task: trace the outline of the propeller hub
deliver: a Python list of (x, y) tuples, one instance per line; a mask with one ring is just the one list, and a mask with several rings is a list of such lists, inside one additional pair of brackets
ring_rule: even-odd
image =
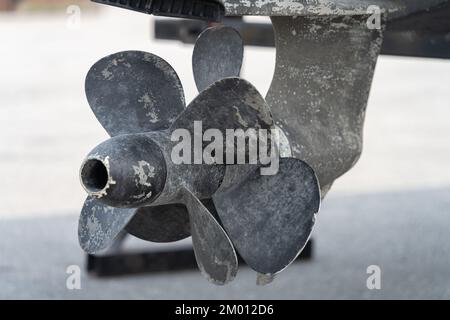
[(131, 135), (123, 135), (114, 137), (102, 143), (89, 153), (82, 165), (80, 171), (80, 182), (89, 195), (106, 204), (116, 207), (137, 207), (149, 204), (155, 200), (164, 188), (166, 177), (166, 165), (164, 157), (158, 145), (151, 139), (143, 134), (135, 134)]
[(81, 169), (80, 176), (81, 182), (86, 191), (92, 193), (96, 193), (102, 191), (107, 185), (110, 178), (109, 175), (108, 169), (105, 163), (100, 159), (91, 158), (86, 160)]

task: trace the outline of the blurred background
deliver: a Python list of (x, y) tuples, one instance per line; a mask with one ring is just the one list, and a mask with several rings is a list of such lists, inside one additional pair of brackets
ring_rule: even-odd
[[(218, 288), (207, 283), (197, 270), (191, 270), (113, 278), (96, 278), (84, 272), (85, 258), (77, 242), (77, 221), (79, 212), (86, 196), (78, 181), (78, 169), (85, 155), (108, 136), (91, 112), (84, 95), (84, 78), (91, 65), (104, 56), (121, 50), (143, 50), (159, 55), (169, 62), (179, 74), (189, 102), (196, 93), (191, 67), (192, 45), (153, 39), (153, 17), (129, 11), (97, 5), (86, 0), (0, 0), (0, 299), (35, 298), (67, 299), (100, 298), (249, 298), (253, 299), (350, 298), (450, 298), (450, 61), (381, 56), (377, 65), (366, 117), (364, 150), (361, 159), (351, 171), (337, 181), (323, 204), (314, 233), (314, 254), (311, 260), (297, 263), (282, 273), (274, 283), (265, 287), (256, 287), (254, 273), (243, 267), (233, 284)], [(269, 87), (275, 63), (275, 49), (246, 47), (243, 74), (264, 95)], [(366, 285), (368, 265), (380, 266), (382, 273), (382, 290), (369, 290)], [(67, 290), (67, 268), (77, 264), (82, 270), (82, 290)], [(134, 240), (133, 246), (145, 247), (153, 245)]]

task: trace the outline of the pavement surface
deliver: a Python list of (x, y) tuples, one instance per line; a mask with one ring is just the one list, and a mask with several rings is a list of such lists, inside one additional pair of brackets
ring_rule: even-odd
[[(450, 188), (441, 189), (331, 197), (324, 203), (314, 234), (314, 255), (312, 259), (295, 263), (277, 277), (273, 283), (264, 287), (255, 286), (255, 273), (247, 267), (241, 268), (236, 279), (229, 285), (219, 287), (209, 284), (197, 270), (105, 278), (90, 277), (84, 270), (85, 258), (78, 246), (76, 235), (77, 219), (75, 215), (63, 217), (35, 218), (8, 221), (0, 225), (0, 252), (2, 259), (0, 263), (0, 298), (7, 299), (15, 298), (28, 299), (202, 299), (450, 299), (450, 244), (449, 224)], [(66, 283), (68, 277), (67, 268), (75, 264), (81, 268), (81, 290), (67, 290)], [(367, 267), (377, 265), (381, 271), (381, 290), (369, 290), (366, 285), (368, 276)], [(144, 242), (136, 240), (126, 244), (128, 248), (144, 247)], [(145, 244), (149, 250), (154, 248)]]
[[(93, 278), (82, 272), (82, 290), (67, 290), (66, 283), (68, 265), (79, 265), (83, 270), (84, 256), (76, 240), (77, 216), (86, 195), (78, 183), (78, 168), (85, 154), (107, 136), (89, 109), (84, 96), (84, 77), (90, 66), (101, 57), (114, 52), (133, 49), (149, 51), (161, 56), (174, 66), (182, 81), (189, 102), (196, 94), (190, 63), (192, 46), (151, 39), (151, 17), (112, 8), (94, 11), (82, 9), (79, 27), (75, 29), (70, 15), (64, 10), (52, 14), (34, 13), (0, 14), (0, 200), (0, 298), (13, 299), (158, 298), (253, 298), (257, 299), (350, 298), (450, 298), (450, 62), (441, 60), (381, 57), (377, 66), (366, 118), (364, 153), (354, 169), (336, 182), (323, 205), (314, 234), (316, 254), (311, 261), (296, 263), (280, 275), (272, 285), (256, 288), (254, 272), (243, 267), (234, 283), (218, 288), (207, 283), (196, 270), (173, 273), (102, 279)], [(264, 94), (269, 87), (274, 64), (274, 49), (246, 48), (243, 76), (254, 84)], [(367, 290), (367, 268), (370, 264), (381, 267), (381, 290)], [(134, 240), (128, 245), (152, 248), (150, 244)]]

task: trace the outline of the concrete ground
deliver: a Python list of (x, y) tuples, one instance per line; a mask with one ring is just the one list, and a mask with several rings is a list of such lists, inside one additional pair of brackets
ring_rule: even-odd
[[(315, 298), (320, 299), (408, 299), (450, 299), (450, 255), (449, 234), (450, 216), (447, 212), (450, 205), (450, 188), (404, 192), (363, 194), (351, 196), (332, 196), (324, 203), (314, 235), (315, 241), (315, 254), (312, 260), (293, 264), (267, 287), (256, 287), (255, 282), (255, 273), (246, 267), (241, 268), (235, 281), (225, 287), (217, 287), (208, 283), (197, 270), (111, 278), (93, 278), (82, 272), (81, 290), (68, 290), (66, 286), (66, 268), (71, 265), (83, 266), (84, 258), (78, 246), (76, 236), (77, 219), (75, 215), (41, 218), (32, 218), (8, 221), (0, 226), (1, 241), (0, 248), (2, 260), (0, 266), (0, 298), (101, 299), (307, 299)], [(376, 264), (381, 270), (381, 290), (367, 290), (367, 267)]]
[[(116, 51), (134, 49), (149, 51), (158, 54), (171, 63), (180, 75), (189, 102), (196, 94), (190, 64), (191, 46), (150, 39), (151, 19), (146, 16), (113, 8), (93, 12), (82, 10), (80, 28), (74, 28), (65, 11), (49, 14), (35, 13), (0, 14), (0, 192), (0, 298), (69, 298), (263, 298), (450, 298), (450, 62), (439, 60), (381, 57), (377, 67), (366, 118), (364, 154), (354, 169), (337, 181), (323, 205), (314, 234), (316, 242), (314, 260), (294, 264), (267, 287), (256, 287), (253, 271), (243, 267), (236, 280), (230, 285), (217, 288), (204, 281), (198, 271), (99, 279), (82, 274), (82, 289), (71, 291), (66, 288), (66, 270), (69, 265), (84, 265), (84, 257), (76, 240), (77, 217), (85, 196), (78, 182), (78, 168), (85, 154), (107, 136), (90, 111), (84, 97), (83, 81), (87, 70), (99, 58)], [(247, 48), (243, 76), (255, 84), (262, 93), (267, 92), (274, 63), (274, 53), (272, 49)], [(381, 290), (368, 290), (366, 285), (368, 265), (378, 265), (381, 269)], [(148, 245), (135, 240), (134, 245)]]

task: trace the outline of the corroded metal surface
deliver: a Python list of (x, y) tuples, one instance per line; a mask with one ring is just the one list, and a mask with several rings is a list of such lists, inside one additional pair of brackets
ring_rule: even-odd
[[(91, 108), (99, 121), (108, 133), (112, 136), (122, 134), (137, 133), (167, 129), (185, 108), (184, 93), (178, 76), (171, 66), (160, 57), (145, 52), (133, 51), (127, 51), (110, 55), (100, 60), (90, 69), (86, 78), (86, 95)], [(189, 236), (188, 214), (186, 208), (175, 205), (172, 209), (164, 206), (161, 210), (143, 209), (137, 211), (136, 221), (131, 220), (127, 228), (128, 232), (145, 240), (160, 241), (172, 241)], [(136, 174), (136, 179), (151, 179), (150, 175), (155, 175), (150, 171), (156, 167), (150, 167), (149, 163), (125, 158), (120, 153), (121, 149), (115, 142), (115, 150), (110, 150), (108, 146), (101, 146), (103, 157), (96, 152), (92, 153), (92, 158), (98, 160), (109, 168), (110, 156), (115, 153), (118, 157), (117, 161), (129, 161), (134, 164), (128, 167), (130, 174)], [(143, 184), (131, 184), (132, 188), (138, 188), (134, 194), (130, 194), (131, 202), (136, 203), (137, 197), (141, 196), (145, 201), (151, 195)], [(163, 228), (154, 228), (161, 223), (161, 212), (170, 212), (164, 218), (174, 217), (169, 233)], [(116, 182), (110, 174), (106, 191), (110, 187), (115, 188)], [(127, 187), (122, 187), (119, 193), (130, 192)], [(126, 142), (122, 147), (124, 151), (128, 147)], [(149, 232), (143, 232), (143, 228), (149, 228)], [(128, 139), (120, 136), (119, 140)], [(101, 187), (97, 192), (102, 192)], [(89, 206), (84, 210), (89, 210)], [(145, 210), (146, 214), (141, 214)], [(145, 149), (144, 145), (140, 146)]]
[(261, 175), (258, 168), (253, 167), (253, 170), (242, 170), (237, 166), (227, 166), (225, 178), (220, 188), (213, 197), (221, 221), (239, 253), (248, 265), (261, 274), (273, 275), (281, 271), (294, 261), (309, 239), (315, 222), (315, 216), (320, 206), (320, 191), (317, 179), (312, 168), (302, 161), (294, 158), (281, 158), (277, 175)]
[(235, 77), (239, 76), (243, 57), (243, 45), (242, 40), (239, 34), (235, 29), (228, 27), (216, 27), (206, 29), (199, 35), (194, 48), (192, 62), (195, 82), (199, 91), (202, 91), (212, 84), (216, 81), (228, 77)]
[[(100, 144), (91, 151), (83, 163), (80, 173), (80, 178), (83, 186), (88, 193), (104, 203), (116, 207), (139, 207), (157, 198), (164, 188), (167, 172), (164, 157), (157, 144), (142, 134), (128, 134), (113, 137)], [(91, 163), (96, 163), (97, 167), (91, 167)]]
[(272, 17), (276, 42), (277, 51), (275, 71), (271, 86), (266, 98), (276, 123), (285, 135), (290, 144), (290, 150), (294, 157), (307, 161), (315, 170), (319, 178), (323, 197), (327, 193), (335, 179), (349, 170), (359, 158), (362, 148), (362, 132), (366, 107), (374, 70), (382, 41), (382, 30), (366, 28), (368, 16), (362, 16), (282, 17)]
[(104, 204), (95, 199), (95, 197), (89, 196), (85, 202), (82, 210), (79, 221), (78, 236), (80, 245), (85, 252), (90, 253), (96, 253), (111, 246), (120, 233), (135, 214), (136, 209), (115, 208)]
[(189, 212), (193, 245), (196, 258), (199, 268), (203, 275), (210, 281), (216, 284), (222, 285), (231, 281), (235, 278), (238, 268), (238, 263), (235, 251), (230, 239), (221, 226), (209, 210), (201, 203), (199, 199), (186, 188), (183, 188), (183, 197)]
[[(245, 261), (259, 274), (258, 283), (269, 283), (275, 274), (287, 267), (299, 254), (310, 236), (320, 204), (320, 197), (326, 194), (334, 180), (352, 167), (361, 153), (364, 115), (372, 77), (381, 42), (381, 31), (367, 29), (367, 16), (328, 16), (318, 17), (302, 16), (298, 17), (272, 17), (276, 37), (277, 61), (273, 80), (265, 101), (251, 84), (240, 78), (217, 79), (239, 72), (242, 59), (242, 41), (229, 41), (231, 50), (236, 53), (222, 68), (217, 66), (220, 55), (214, 55), (215, 50), (227, 44), (207, 46), (202, 39), (239, 39), (226, 28), (209, 29), (201, 36), (193, 56), (193, 66), (198, 88), (203, 90), (175, 121), (168, 108), (162, 119), (170, 118), (160, 130), (134, 123), (133, 135), (123, 133), (105, 142), (91, 152), (81, 170), (81, 179), (88, 193), (104, 204), (120, 207), (141, 208), (133, 221), (136, 210), (128, 214), (127, 218), (104, 219), (105, 225), (110, 223), (115, 233), (124, 228), (133, 234), (150, 241), (173, 241), (192, 234), (197, 261), (202, 273), (214, 283), (223, 284), (232, 280), (238, 270), (234, 245)], [(262, 176), (259, 165), (227, 166), (216, 163), (205, 164), (195, 157), (195, 143), (191, 144), (192, 164), (176, 164), (171, 157), (176, 144), (169, 136), (177, 129), (185, 129), (192, 139), (210, 129), (217, 129), (224, 133), (227, 129), (270, 128), (275, 125), (281, 129), (287, 150), (285, 154), (296, 158), (282, 158), (276, 176)], [(126, 108), (141, 110), (150, 107), (162, 109), (168, 101), (160, 99), (165, 85), (175, 93), (175, 114), (184, 108), (184, 99), (177, 75), (161, 58), (146, 53), (126, 52), (111, 56), (122, 55), (120, 63), (127, 68), (136, 57), (145, 57), (149, 78), (157, 87), (137, 87), (137, 93), (152, 92), (145, 104), (128, 104)], [(117, 84), (109, 82), (100, 67), (89, 73), (104, 76), (91, 83), (90, 103), (101, 92), (100, 98), (112, 105), (118, 100), (112, 87), (130, 80), (122, 71)], [(88, 240), (100, 237), (110, 240), (115, 235), (103, 228), (91, 232), (85, 218), (80, 220), (80, 233)], [(106, 128), (115, 121), (104, 118), (122, 116), (107, 114), (107, 109), (94, 104), (93, 110)], [(93, 208), (86, 205), (82, 216), (97, 215)], [(215, 206), (205, 207), (200, 200), (212, 198)], [(173, 230), (168, 232), (154, 227), (160, 223)], [(96, 85), (109, 89), (100, 91), (95, 90)], [(200, 132), (196, 131), (196, 122), (201, 123)], [(125, 98), (124, 92), (118, 92), (119, 97)], [(209, 143), (201, 141), (203, 148)], [(167, 122), (173, 124), (167, 129)], [(97, 168), (103, 164), (103, 171)]]
[(194, 121), (202, 121), (202, 126), (203, 132), (209, 129), (217, 129), (225, 133), (225, 129), (246, 129), (251, 128), (266, 129), (270, 129), (273, 124), (273, 120), (266, 103), (264, 99), (253, 85), (241, 78), (228, 78), (217, 81), (206, 90), (200, 93), (192, 102), (183, 114), (174, 123), (171, 129), (185, 129), (189, 131), (194, 135)]
[[(217, 219), (220, 215), (236, 217), (236, 212), (227, 212), (226, 202), (234, 201), (229, 195), (235, 192), (242, 193), (235, 204), (244, 206), (249, 219), (246, 226), (240, 226), (244, 231), (253, 230), (271, 213), (271, 218), (261, 237), (255, 237), (257, 263), (252, 260), (253, 255), (247, 255), (252, 267), (266, 274), (278, 272), (295, 258), (312, 231), (302, 221), (308, 220), (313, 224), (310, 209), (320, 202), (318, 183), (313, 171), (304, 171), (305, 167), (285, 167), (285, 163), (304, 163), (295, 159), (282, 159), (281, 174), (259, 180), (253, 175), (261, 166), (256, 162), (240, 172), (240, 180), (223, 182), (227, 166), (216, 158), (210, 163), (204, 163), (202, 158), (196, 159), (196, 138), (200, 138), (202, 151), (204, 147), (203, 134), (210, 129), (216, 129), (224, 138), (227, 130), (272, 129), (273, 122), (268, 106), (257, 90), (248, 81), (235, 77), (220, 79), (206, 87), (174, 121), (172, 114), (184, 107), (184, 99), (177, 75), (161, 58), (147, 53), (131, 51), (116, 54), (101, 60), (88, 74), (87, 89), (92, 109), (102, 124), (113, 137), (93, 149), (86, 158), (80, 171), (80, 178), (83, 186), (90, 196), (83, 207), (79, 225), (80, 242), (85, 250), (91, 253), (106, 248), (122, 230), (146, 240), (160, 242), (176, 241), (191, 234), (198, 266), (207, 279), (217, 284), (225, 284), (235, 277), (237, 270), (237, 259), (233, 244)], [(186, 163), (176, 163), (172, 157), (178, 142), (172, 135), (178, 129), (182, 129), (195, 141), (183, 152), (190, 152), (195, 157)], [(146, 124), (150, 119), (140, 119), (140, 111), (151, 108), (160, 111), (162, 128), (149, 129)], [(293, 184), (286, 184), (291, 194), (290, 198), (279, 194), (267, 195), (287, 175), (296, 180)], [(141, 79), (126, 76), (126, 69), (133, 73), (136, 56), (150, 74), (140, 74)], [(269, 261), (265, 261), (263, 253), (271, 246), (266, 242), (260, 240), (269, 234), (280, 256), (267, 255)], [(246, 206), (244, 202), (252, 203), (255, 184), (243, 178), (253, 179), (262, 189), (256, 207)], [(230, 146), (236, 152), (239, 145), (224, 139), (220, 148), (215, 150), (224, 158)], [(131, 86), (130, 81), (148, 80), (150, 84), (137, 84), (127, 101), (127, 90), (121, 91), (116, 88)], [(296, 232), (278, 232), (285, 228), (287, 219), (294, 216), (300, 219), (289, 222), (297, 225)], [(123, 67), (118, 74), (104, 74), (104, 64)], [(136, 96), (151, 92), (145, 104), (134, 103)], [(171, 99), (179, 99), (173, 111), (172, 100), (164, 99), (167, 94), (164, 88), (175, 94)], [(219, 211), (209, 199), (216, 195), (221, 199)], [(270, 202), (287, 201), (292, 202), (276, 205)], [(126, 101), (119, 108), (114, 102)], [(129, 121), (126, 125), (122, 125), (122, 117)], [(272, 228), (275, 233), (268, 233), (268, 228)], [(271, 275), (259, 277), (270, 279)], [(305, 187), (310, 189), (303, 194)], [(219, 191), (221, 185), (227, 186)], [(168, 122), (173, 124), (167, 129)]]
[(435, 6), (449, 1), (447, 0), (394, 0), (314, 0), (223, 0), (219, 0), (225, 6), (225, 15), (234, 16), (252, 15), (275, 16), (293, 16), (308, 15), (312, 16), (323, 15), (338, 15), (342, 16), (355, 15), (366, 15), (368, 7), (374, 5), (379, 7), (383, 13), (386, 13), (388, 19), (391, 19), (407, 15), (414, 12), (425, 10), (430, 7)]
[(166, 205), (154, 207), (142, 207), (138, 209), (135, 215), (128, 224), (125, 229), (130, 234), (143, 240), (160, 243), (163, 243), (177, 241), (184, 239), (190, 236), (189, 218), (186, 207), (182, 204), (173, 204), (169, 205)]
[(85, 84), (86, 94), (89, 104), (97, 118), (102, 125), (111, 136), (122, 134), (137, 133), (168, 129), (174, 120), (183, 110), (185, 105), (183, 88), (177, 74), (169, 64), (160, 57), (142, 51), (127, 51), (113, 54), (102, 59), (93, 65), (87, 75)]
[(334, 16), (365, 15), (370, 6), (376, 6), (380, 8), (381, 12), (386, 14), (387, 19), (393, 19), (405, 16), (415, 12), (424, 11), (431, 7), (450, 2), (447, 0), (198, 0), (194, 1), (186, 0), (179, 2), (172, 0), (125, 0), (121, 1), (115, 0), (92, 0), (95, 2), (112, 5), (145, 13), (157, 15), (213, 21), (220, 21), (223, 15), (230, 16), (258, 15), (267, 16), (294, 16), (307, 15), (311, 16), (324, 15)]
[(327, 193), (335, 179), (349, 170), (359, 158), (362, 148), (362, 131), (366, 106), (375, 66), (382, 41), (382, 30), (371, 30), (367, 28), (367, 16), (360, 16), (284, 17), (272, 17), (276, 37), (277, 59), (273, 80), (266, 98), (277, 125), (290, 143), (290, 150), (295, 157), (306, 160), (316, 171), (320, 181), (323, 196)]
[(289, 140), (294, 157), (304, 160), (313, 167), (319, 179), (323, 197), (329, 189), (334, 180), (349, 170), (357, 162), (362, 150), (362, 135), (366, 107), (374, 70), (382, 40), (381, 30), (369, 30), (366, 25), (367, 16), (347, 16), (345, 17), (272, 17), (272, 22), (275, 30), (277, 51), (275, 73), (266, 98), (274, 117), (276, 123), (284, 132)]

